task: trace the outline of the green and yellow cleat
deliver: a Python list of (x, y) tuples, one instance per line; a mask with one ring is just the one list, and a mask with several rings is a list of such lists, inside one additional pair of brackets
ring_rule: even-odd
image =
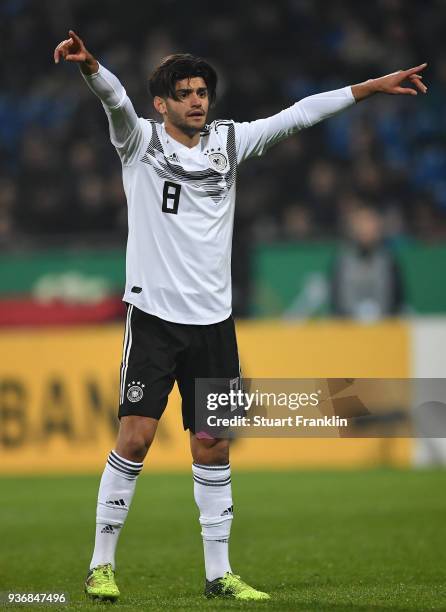
[(95, 599), (113, 601), (117, 600), (120, 594), (119, 590), (115, 582), (114, 571), (111, 564), (100, 565), (90, 570), (89, 569), (85, 583), (85, 592), (90, 598)]
[(233, 599), (246, 601), (250, 600), (253, 601), (270, 600), (270, 595), (264, 592), (258, 591), (241, 580), (240, 576), (227, 572), (223, 577), (210, 581), (206, 580), (205, 596), (209, 598), (218, 597), (232, 598)]

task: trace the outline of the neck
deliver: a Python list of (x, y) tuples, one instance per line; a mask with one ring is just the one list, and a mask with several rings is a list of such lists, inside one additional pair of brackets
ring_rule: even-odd
[(196, 146), (200, 140), (200, 131), (194, 131), (193, 133), (184, 131), (180, 128), (176, 126), (169, 122), (165, 121), (165, 129), (168, 135), (177, 141), (189, 148)]

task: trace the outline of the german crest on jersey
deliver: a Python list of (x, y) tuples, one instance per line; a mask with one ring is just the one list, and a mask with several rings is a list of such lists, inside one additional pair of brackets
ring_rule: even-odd
[(228, 164), (228, 160), (224, 154), (220, 152), (213, 152), (208, 155), (208, 159), (210, 164), (212, 168), (219, 172), (223, 172), (227, 168)]

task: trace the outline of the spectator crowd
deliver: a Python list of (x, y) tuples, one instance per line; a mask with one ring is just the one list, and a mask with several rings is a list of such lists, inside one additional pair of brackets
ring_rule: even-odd
[(446, 55), (441, 42), (446, 23), (445, 3), (440, 0), (379, 0), (367, 3), (344, 0), (304, 0), (220, 2), (153, 0), (149, 3), (113, 0), (3, 0), (0, 4), (2, 47), (0, 110), (0, 244), (7, 248), (26, 241), (91, 240), (122, 241), (126, 228), (126, 214), (119, 159), (109, 141), (106, 118), (102, 108), (81, 79), (76, 66), (52, 63), (52, 50), (71, 28), (78, 32), (94, 55), (120, 78), (140, 115), (155, 118), (147, 88), (147, 77), (163, 56), (181, 50), (201, 55), (214, 64), (220, 76), (218, 101), (212, 117), (246, 121), (274, 114), (304, 96), (358, 82), (428, 61), (425, 79), (429, 87), (428, 96), (378, 96), (297, 135), (272, 149), (263, 159), (247, 161), (239, 170), (237, 221), (235, 238), (238, 251), (258, 240), (298, 240), (341, 235), (347, 218), (354, 209), (366, 206), (380, 210), (386, 237), (396, 240), (411, 236), (427, 240), (441, 240), (446, 234), (446, 115), (443, 101), (446, 88)]

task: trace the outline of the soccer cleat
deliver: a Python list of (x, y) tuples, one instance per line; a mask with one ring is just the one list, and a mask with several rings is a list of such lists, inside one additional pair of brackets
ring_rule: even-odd
[(89, 570), (85, 583), (85, 593), (93, 599), (106, 600), (114, 601), (119, 597), (120, 593), (115, 581), (114, 572), (110, 563), (101, 565)]
[(206, 580), (205, 592), (205, 596), (209, 598), (216, 597), (224, 597), (247, 601), (252, 600), (257, 601), (270, 599), (270, 595), (264, 592), (258, 591), (241, 580), (240, 576), (227, 572), (226, 572), (223, 577), (210, 581)]

